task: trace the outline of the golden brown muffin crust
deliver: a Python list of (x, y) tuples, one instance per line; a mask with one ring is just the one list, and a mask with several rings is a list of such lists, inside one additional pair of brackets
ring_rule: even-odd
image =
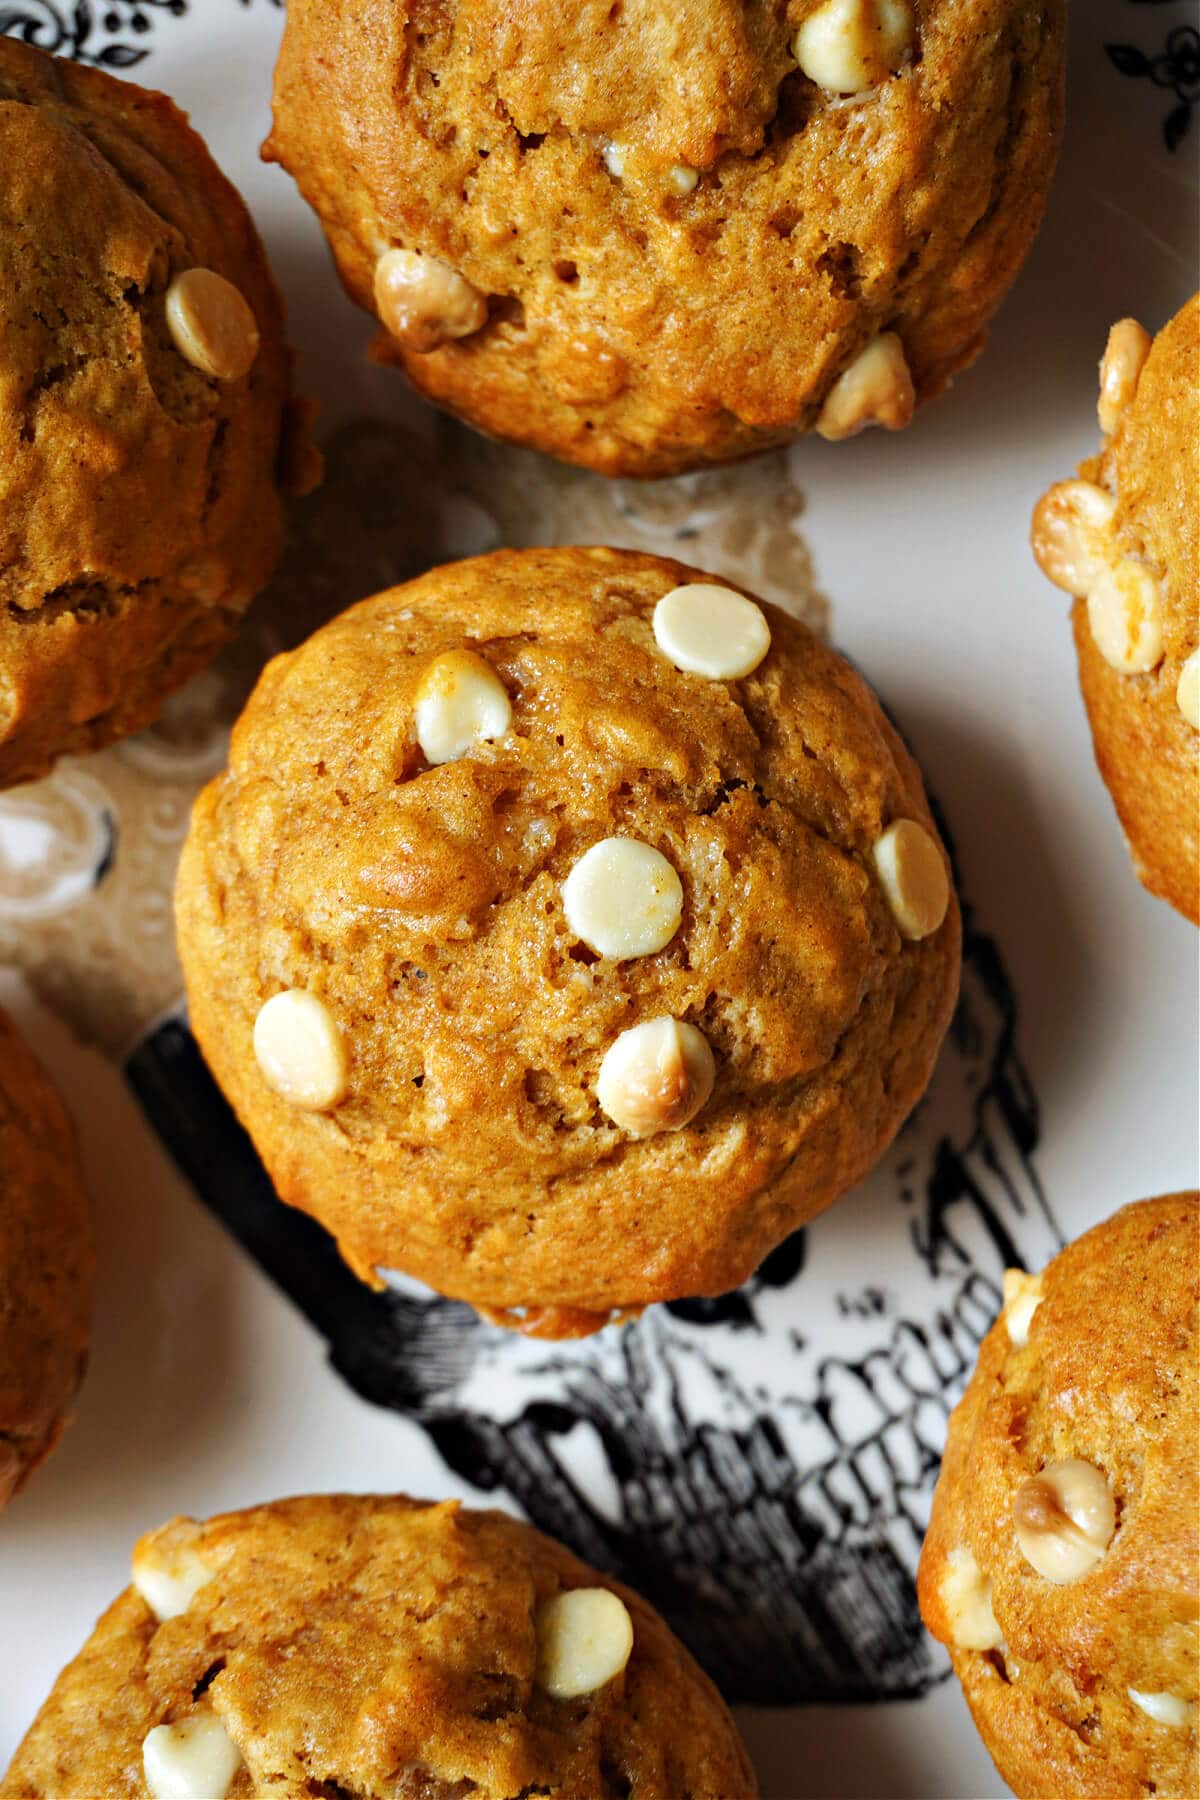
[[(194, 1548), (215, 1573), (184, 1614), (161, 1625), (133, 1588), (107, 1611), (79, 1657), (63, 1672), (0, 1785), (5, 1800), (143, 1799), (142, 1742), (154, 1726), (210, 1712), (219, 1717), (245, 1758), (229, 1799), (267, 1792), (352, 1800), (513, 1800), (536, 1794), (562, 1800), (754, 1800), (757, 1785), (735, 1727), (715, 1689), (657, 1615), (640, 1597), (593, 1571), (553, 1541), (506, 1515), (392, 1498), (336, 1495), (284, 1501), (208, 1521)], [(537, 1606), (562, 1590), (602, 1585), (620, 1596), (633, 1619), (633, 1650), (623, 1675), (577, 1700), (555, 1700), (537, 1686)]]
[[(929, 1629), (946, 1644), (980, 1732), (1004, 1779), (1026, 1800), (1158, 1796), (1160, 1800), (1189, 1800), (1196, 1792), (1198, 1496), (1197, 1301), (1200, 1278), (1200, 1197), (1191, 1192), (1130, 1205), (1070, 1245), (1047, 1268), (1026, 1344), (1014, 1346), (1003, 1316), (985, 1338), (975, 1374), (952, 1420), (919, 1573), (920, 1607)], [(1078, 1457), (1108, 1476), (1116, 1499), (1117, 1529), (1103, 1557), (1080, 1579), (1054, 1586), (1024, 1559), (1013, 1529), (1013, 1500), (1022, 1483), (1052, 1462)], [(966, 1546), (992, 1587), (992, 1604), (1004, 1647), (990, 1652), (956, 1649), (943, 1586), (950, 1558)], [(1130, 1688), (1149, 1695), (1170, 1694), (1191, 1705), (1189, 1725), (1156, 1723), (1130, 1699)]]
[(52, 1084), (7, 1017), (0, 1012), (0, 1508), (12, 1497), (59, 1440), (86, 1366), (94, 1268), (92, 1215), (79, 1164), (74, 1131)]
[(1145, 673), (1126, 673), (1107, 662), (1092, 634), (1085, 597), (1076, 601), (1072, 616), (1081, 687), (1090, 723), (1097, 764), (1114, 802), (1141, 882), (1191, 920), (1200, 924), (1200, 734), (1183, 714), (1176, 696), (1181, 670), (1200, 645), (1200, 305), (1198, 294), (1156, 336), (1131, 398), (1099, 454), (1080, 465), (1079, 475), (1117, 500), (1112, 525), (1118, 550), (1151, 571), (1161, 604), (1163, 655), (1156, 667)]
[[(916, 51), (895, 76), (853, 102), (823, 91), (797, 69), (789, 44), (818, 0), (704, 0), (681, 11), (648, 0), (594, 1), (566, 8), (535, 0), (292, 0), (276, 79), (274, 127), (264, 153), (286, 165), (321, 218), (348, 292), (370, 311), (377, 258), (394, 245), (444, 259), (488, 299), (484, 328), (420, 355), (381, 332), (376, 354), (401, 365), (420, 391), (491, 433), (612, 474), (661, 475), (759, 450), (812, 427), (834, 380), (881, 330), (900, 334), (920, 402), (977, 354), (987, 321), (1020, 266), (1039, 220), (1061, 130), (1064, 21), (1062, 0), (924, 0), (917, 10)], [(672, 167), (699, 172), (692, 192), (672, 190)], [(619, 178), (605, 164), (605, 146), (618, 143), (625, 163)]]
[[(851, 1186), (876, 1160), (924, 1089), (957, 993), (960, 931), (953, 897), (941, 928), (919, 943), (901, 940), (870, 858), (883, 828), (903, 816), (935, 832), (916, 767), (860, 677), (798, 622), (767, 605), (772, 648), (752, 676), (726, 683), (679, 672), (656, 648), (650, 619), (657, 599), (697, 572), (655, 557), (600, 548), (502, 552), (443, 568), (356, 606), (266, 670), (233, 736), (230, 769), (199, 796), (178, 879), (178, 930), (194, 1029), (213, 1071), (255, 1140), (282, 1197), (321, 1218), (360, 1274), (396, 1266), (483, 1308), (579, 1308), (592, 1319), (557, 1318), (551, 1333), (596, 1328), (611, 1309), (735, 1287), (776, 1242)], [(587, 951), (565, 919), (560, 886), (585, 849), (608, 836), (636, 837), (665, 853), (684, 883), (683, 923), (665, 950), (618, 963)], [(601, 1056), (627, 1026), (667, 1014), (700, 1027), (717, 1055), (716, 1092), (688, 1127), (635, 1140), (600, 1112), (594, 1092)], [(349, 1058), (349, 1097), (327, 1114), (302, 1113), (269, 1088), (252, 1054), (252, 1027), (265, 1000), (289, 986), (316, 992), (337, 1019)], [(468, 643), (493, 666), (513, 698), (513, 730), (462, 760), (427, 768), (414, 741), (414, 692), (433, 655)]]
[(1092, 730), (1097, 764), (1114, 801), (1143, 885), (1200, 924), (1200, 735), (1182, 715), (1175, 697), (1182, 664), (1200, 645), (1200, 296), (1196, 295), (1157, 335), (1139, 380), (1134, 399), (1102, 453), (1080, 470), (1117, 496), (1116, 530), (1122, 547), (1153, 569), (1163, 600), (1164, 657), (1149, 674), (1123, 676), (1104, 660), (1087, 629), (1086, 606), (1075, 605), (1073, 619), (1082, 690)]
[[(289, 377), (281, 305), (248, 213), (182, 115), (167, 98), (3, 38), (0, 42), (0, 674), (0, 787), (39, 776), (62, 753), (90, 750), (150, 723), (168, 694), (211, 657), (275, 566), (283, 531), (274, 477)], [(183, 360), (168, 331), (164, 300), (173, 277), (195, 265), (215, 270), (234, 284), (253, 310), (262, 341), (252, 369), (240, 380), (216, 381)]]

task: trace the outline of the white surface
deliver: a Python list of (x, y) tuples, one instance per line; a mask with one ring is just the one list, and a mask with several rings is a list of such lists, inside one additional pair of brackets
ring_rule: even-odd
[[(1130, 311), (1157, 326), (1195, 282), (1194, 195), (1178, 164), (1153, 154), (1164, 95), (1107, 69), (1089, 8), (1079, 7), (1072, 122), (1043, 237), (980, 362), (899, 441), (876, 434), (836, 447), (809, 441), (791, 452), (809, 506), (802, 524), (834, 608), (835, 638), (877, 681), (910, 735), (955, 829), (967, 893), (1003, 947), (1022, 1002), (1021, 1047), (1042, 1106), (1041, 1177), (1064, 1228), (1074, 1233), (1132, 1197), (1197, 1184), (1196, 932), (1137, 886), (1095, 768), (1076, 682), (1064, 598), (1040, 578), (1025, 544), (1031, 502), (1095, 444), (1095, 368), (1109, 322)], [(0, 1615), (12, 1627), (0, 1634), (0, 1763), (8, 1757), (58, 1671), (127, 1576), (133, 1538), (176, 1512), (205, 1513), (301, 1490), (394, 1488), (468, 1494), (437, 1462), (417, 1427), (359, 1401), (326, 1369), (323, 1343), (182, 1186), (111, 1065), (77, 1047), (3, 975), (0, 992), (56, 1073), (79, 1120), (100, 1212), (101, 1270), (93, 1365), (76, 1423), (59, 1452), (0, 1523)], [(145, 80), (175, 88), (256, 211), (289, 303), (303, 386), (321, 395), (326, 427), (366, 411), (414, 413), (400, 382), (361, 358), (370, 331), (330, 277), (320, 236), (285, 175), (253, 160), (266, 120), (265, 80), (278, 15), (256, 4), (249, 17), (230, 0), (199, 0), (208, 31), (162, 20)], [(1003, 1792), (949, 1682), (921, 1703), (742, 1713), (768, 1797), (960, 1800)], [(1112, 0), (1113, 34), (1155, 42), (1160, 23)]]

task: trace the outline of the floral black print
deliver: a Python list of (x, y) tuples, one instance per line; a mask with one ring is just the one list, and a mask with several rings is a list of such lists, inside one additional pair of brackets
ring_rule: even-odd
[[(1163, 138), (1169, 151), (1176, 150), (1189, 129), (1194, 108), (1200, 99), (1200, 31), (1191, 26), (1179, 25), (1169, 31), (1163, 51), (1151, 56), (1135, 45), (1110, 43), (1105, 46), (1108, 57), (1121, 74), (1146, 79), (1173, 96), (1176, 101), (1162, 121)], [(1156, 0), (1139, 0), (1142, 5)]]
[[(190, 0), (107, 0), (107, 4), (85, 0), (22, 0), (16, 4), (0, 4), (0, 35), (10, 35), (46, 51), (70, 57), (80, 62), (117, 71), (132, 69), (149, 55), (151, 35), (160, 18), (179, 18), (189, 11)], [(236, 0), (245, 9), (257, 0)], [(267, 4), (281, 8), (283, 0), (266, 0)]]

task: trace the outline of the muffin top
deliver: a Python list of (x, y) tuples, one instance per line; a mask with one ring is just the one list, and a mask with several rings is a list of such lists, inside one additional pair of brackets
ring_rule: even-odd
[(0, 661), (0, 785), (37, 776), (62, 751), (86, 749), (144, 723), (204, 649), (210, 653), (272, 570), (283, 532), (275, 475), (289, 374), (279, 301), (249, 215), (183, 116), (166, 97), (0, 38)]
[(1198, 1503), (1197, 1300), (1200, 1281), (1200, 1198), (1193, 1192), (1129, 1206), (1070, 1245), (1036, 1278), (1014, 1272), (1006, 1281), (1006, 1310), (984, 1340), (976, 1372), (953, 1418), (918, 1579), (923, 1616), (933, 1633), (948, 1645), (981, 1731), (1005, 1779), (1022, 1795), (1192, 1794), (1196, 1767)]
[(79, 1165), (73, 1128), (51, 1083), (7, 1017), (0, 1012), (0, 1507), (10, 1499), (57, 1442), (86, 1367), (94, 1268), (92, 1214)]
[[(178, 880), (179, 933), (194, 1027), (213, 1069), (258, 1143), (280, 1192), (330, 1225), (355, 1268), (399, 1267), (488, 1309), (570, 1306), (591, 1314), (735, 1286), (778, 1239), (850, 1186), (878, 1156), (922, 1091), (957, 992), (960, 922), (916, 766), (858, 674), (789, 615), (661, 558), (600, 548), (497, 553), (442, 568), (356, 606), (266, 670), (234, 733), (229, 769), (199, 797)], [(708, 608), (730, 612), (737, 676), (689, 671), (719, 644)], [(445, 722), (470, 703), (475, 736), (448, 737)], [(322, 1063), (305, 1090), (300, 1039)], [(705, 653), (693, 657), (686, 638), (700, 618)]]
[(12, 1763), (0, 1793), (25, 1800), (76, 1800), (103, 1795), (192, 1794), (214, 1800), (276, 1792), (398, 1800), (505, 1800), (534, 1793), (566, 1799), (753, 1800), (757, 1787), (738, 1734), (717, 1692), (659, 1617), (639, 1596), (599, 1575), (553, 1541), (508, 1516), (390, 1497), (333, 1495), (281, 1501), (197, 1524), (177, 1519), (136, 1546), (132, 1586), (108, 1610), (80, 1655), (66, 1668)]
[(1113, 327), (1101, 368), (1100, 420), (1105, 436), (1100, 452), (1080, 466), (1079, 478), (1056, 484), (1035, 510), (1032, 538), (1035, 554), (1048, 578), (1077, 598), (1073, 618), (1081, 681), (1100, 768), (1114, 799), (1143, 884), (1200, 923), (1200, 565), (1195, 463), (1200, 435), (1200, 294), (1189, 301), (1153, 340), (1135, 320), (1123, 320)]
[(837, 438), (872, 422), (898, 427), (978, 351), (984, 325), (1021, 262), (1040, 216), (1060, 132), (1064, 21), (1060, 0), (1032, 8), (1012, 0), (893, 0), (697, 0), (682, 14), (648, 0), (590, 0), (572, 7), (465, 0), (433, 6), (297, 0), (289, 8), (266, 155), (285, 163), (321, 217), (349, 292), (384, 323), (378, 354), (400, 362), (419, 388), (490, 432), (614, 474), (658, 475), (739, 455), (814, 427)]

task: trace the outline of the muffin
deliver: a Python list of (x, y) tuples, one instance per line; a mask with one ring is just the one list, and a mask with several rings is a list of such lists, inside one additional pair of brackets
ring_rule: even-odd
[(871, 423), (897, 429), (979, 352), (987, 322), (1020, 266), (1039, 222), (1061, 132), (1064, 0), (790, 0), (786, 6), (703, 0), (681, 14), (648, 0), (561, 6), (546, 0), (449, 0), (441, 6), (291, 0), (275, 86), (274, 125), (263, 154), (286, 165), (319, 215), (350, 296), (380, 319), (379, 359), (398, 364), (422, 393), (489, 433), (613, 475), (659, 476), (737, 457), (812, 430), (839, 439)]
[(180, 1518), (140, 1541), (133, 1555), (133, 1585), (108, 1609), (79, 1657), (65, 1670), (17, 1753), (0, 1791), (14, 1800), (84, 1800), (95, 1795), (239, 1797), (275, 1792), (319, 1796), (370, 1795), (382, 1800), (502, 1800), (537, 1794), (571, 1799), (752, 1800), (758, 1789), (735, 1727), (716, 1690), (647, 1602), (588, 1567), (554, 1541), (506, 1515), (390, 1497), (333, 1495), (282, 1501), (198, 1523)]
[(679, 564), (631, 551), (561, 548), (497, 553), (444, 567), (357, 605), (266, 669), (234, 733), (229, 769), (199, 795), (177, 880), (178, 937), (195, 1035), (285, 1200), (319, 1217), (361, 1277), (399, 1268), (504, 1323), (546, 1336), (580, 1335), (652, 1301), (723, 1292), (744, 1281), (768, 1249), (854, 1184), (878, 1158), (924, 1089), (956, 997), (961, 933), (947, 865), (914, 763), (859, 676), (793, 618)]
[(1113, 325), (1101, 367), (1099, 417), (1104, 439), (1100, 453), (1080, 466), (1078, 479), (1057, 483), (1038, 504), (1031, 529), (1034, 553), (1045, 575), (1075, 598), (1072, 616), (1082, 691), (1091, 727), (1097, 764), (1117, 809), (1138, 876), (1146, 888), (1200, 924), (1200, 561), (1198, 557), (1197, 455), (1200, 442), (1200, 299), (1197, 295), (1153, 339), (1131, 318)]
[(977, 1369), (953, 1417), (918, 1576), (921, 1609), (929, 1630), (947, 1646), (979, 1731), (1003, 1778), (1023, 1800), (1157, 1796), (1159, 1800), (1190, 1800), (1197, 1793), (1197, 1442), (1197, 1310), (1200, 1197), (1191, 1192), (1132, 1204), (1070, 1245), (1036, 1278), (1014, 1270), (1006, 1277), (1004, 1312), (982, 1343)]
[(0, 1508), (6, 1504), (53, 1449), (63, 1431), (86, 1367), (93, 1285), (93, 1227), (91, 1207), (85, 1191), (72, 1127), (52, 1084), (7, 1017), (0, 1012)]
[[(156, 717), (166, 697), (214, 654), (273, 570), (283, 537), (277, 473), (290, 377), (281, 306), (248, 212), (170, 100), (6, 38), (0, 50), (0, 787), (41, 776), (59, 754), (85, 752), (140, 729)], [(289, 468), (299, 470), (299, 447), (288, 441)]]

